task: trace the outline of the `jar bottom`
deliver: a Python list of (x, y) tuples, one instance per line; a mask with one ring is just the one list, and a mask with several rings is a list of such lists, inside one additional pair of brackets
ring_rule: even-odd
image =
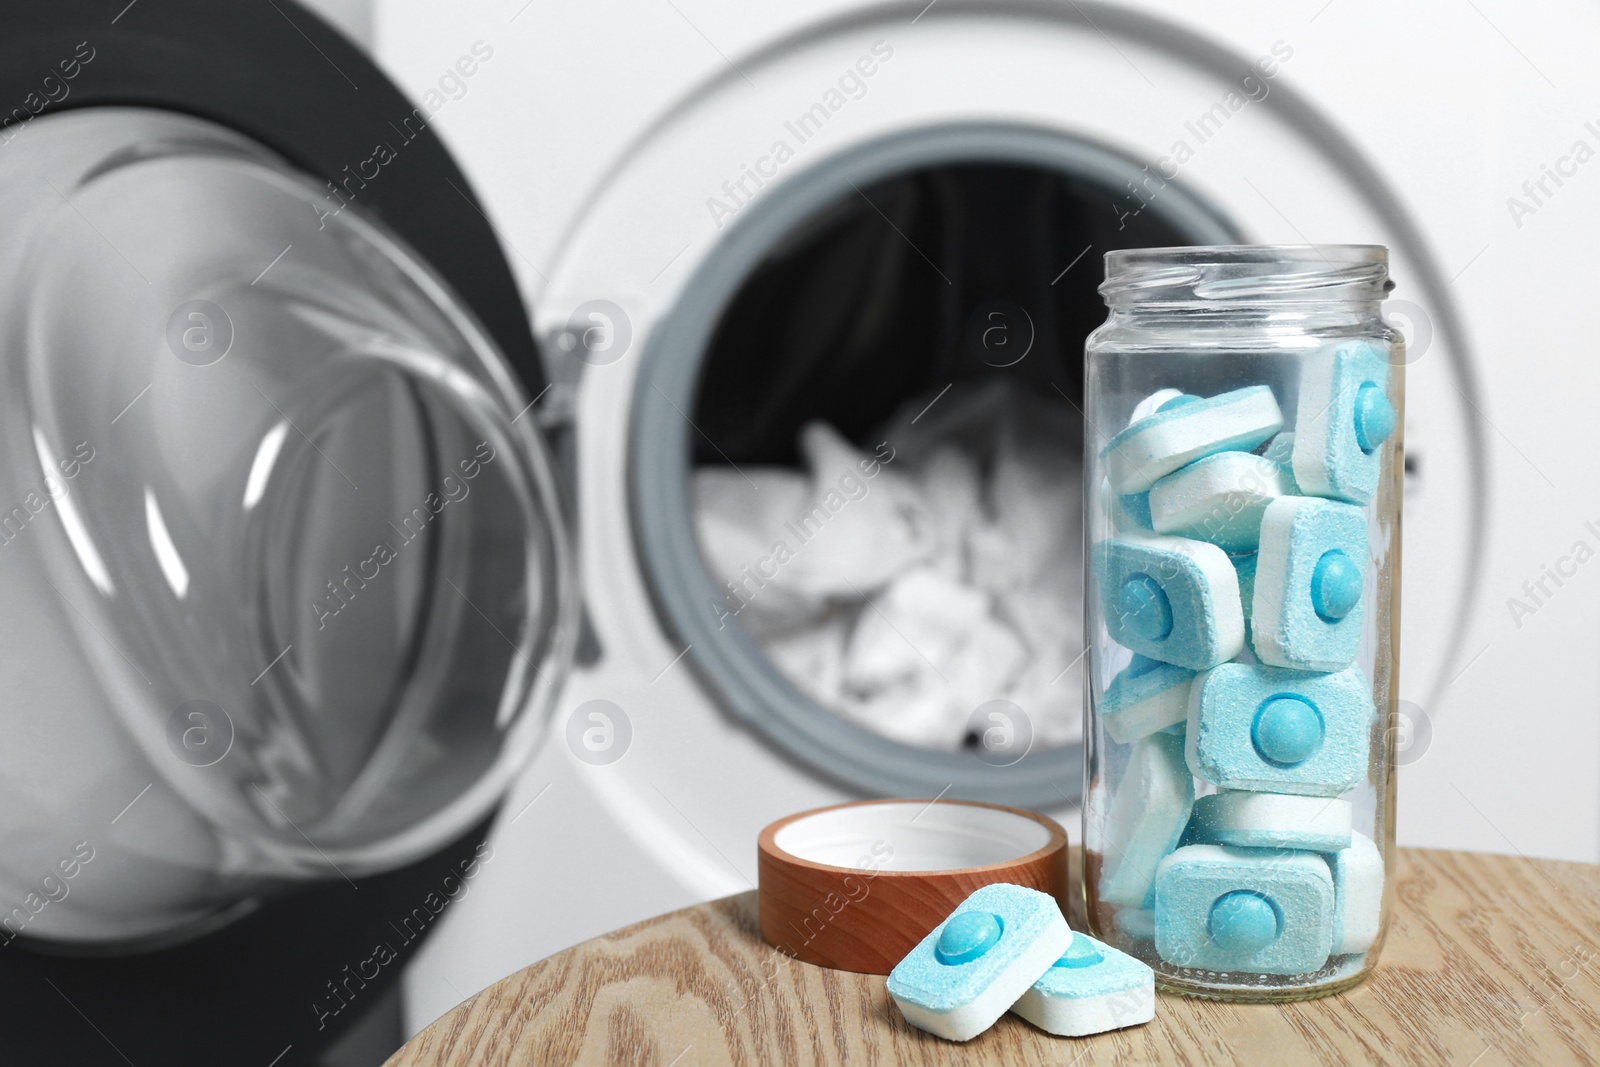
[(1164, 963), (1155, 968), (1157, 990), (1165, 993), (1208, 1000), (1253, 1003), (1285, 1003), (1311, 1000), (1344, 992), (1358, 985), (1370, 975), (1373, 966), (1366, 954), (1353, 954), (1335, 958), (1309, 983), (1304, 975), (1276, 976), (1258, 976), (1258, 983), (1243, 984), (1237, 975), (1183, 968), (1186, 974), (1172, 974)]
[(1373, 970), (1383, 941), (1381, 936), (1364, 952), (1331, 955), (1318, 970), (1299, 974), (1277, 975), (1181, 967), (1158, 956), (1151, 935), (1131, 936), (1124, 932), (1117, 913), (1129, 911), (1096, 899), (1091, 890), (1099, 881), (1104, 863), (1103, 854), (1092, 850), (1083, 854), (1084, 880), (1074, 906), (1073, 924), (1082, 922), (1091, 935), (1149, 965), (1154, 971), (1157, 990), (1169, 994), (1219, 1001), (1269, 1003), (1282, 1003), (1310, 1000), (1344, 992), (1361, 983)]

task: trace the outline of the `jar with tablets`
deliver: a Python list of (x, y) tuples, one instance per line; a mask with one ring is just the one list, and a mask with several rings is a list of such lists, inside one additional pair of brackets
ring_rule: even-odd
[(1394, 863), (1393, 730), (1398, 669), (1404, 341), (1379, 316), (1389, 288), (1386, 249), (1373, 246), (1227, 246), (1115, 251), (1106, 256), (1107, 321), (1086, 342), (1087, 737), (1083, 892), (1093, 934), (1149, 963), (1167, 990), (1242, 1001), (1303, 999), (1348, 989), (1371, 971), (1383, 942)]

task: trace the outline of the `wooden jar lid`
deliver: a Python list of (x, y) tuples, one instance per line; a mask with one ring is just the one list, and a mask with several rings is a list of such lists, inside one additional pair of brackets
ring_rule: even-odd
[(766, 827), (759, 836), (759, 916), (763, 939), (801, 961), (854, 972), (887, 974), (911, 949), (978, 887), (999, 882), (1015, 883), (1052, 894), (1067, 912), (1067, 836), (1058, 823), (1034, 812), (978, 802), (885, 799), (848, 803), (789, 816)]

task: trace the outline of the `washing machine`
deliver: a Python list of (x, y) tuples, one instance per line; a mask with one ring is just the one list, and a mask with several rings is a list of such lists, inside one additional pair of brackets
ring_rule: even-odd
[[(696, 533), (697, 472), (793, 463), (796, 427), (818, 417), (870, 452), (879, 427), (959, 386), (993, 381), (1077, 405), (1083, 336), (1102, 316), (1095, 292), (1104, 250), (1136, 244), (1369, 242), (1389, 246), (1395, 288), (1385, 314), (1407, 335), (1400, 842), (1594, 860), (1600, 840), (1593, 649), (1596, 618), (1572, 545), (1592, 541), (1582, 490), (1596, 472), (1580, 424), (1598, 372), (1579, 345), (1594, 330), (1581, 267), (1598, 208), (1579, 162), (1600, 87), (1578, 44), (1597, 16), (1573, 4), (1537, 28), (1497, 5), (1444, 15), (1345, 0), (1290, 6), (948, 0), (774, 5), (616, 0), (591, 6), (386, 0), (375, 8), (375, 54), (413, 96), (441, 101), (437, 125), (479, 188), (528, 306), (551, 384), (536, 410), (559, 439), (578, 517), (584, 610), (580, 657), (539, 756), (517, 783), (493, 838), (502, 861), (425, 952), (408, 979), (409, 1022), (418, 1027), (489, 981), (572, 943), (690, 902), (752, 889), (757, 830), (780, 815), (861, 795), (968, 796), (1046, 809), (1074, 832), (1080, 751), (1069, 739), (999, 767), (972, 749), (934, 750), (889, 739), (815, 701), (736, 617)], [(1039, 344), (1004, 368), (964, 341), (974, 317), (1003, 304)], [(1071, 655), (1061, 655), (1055, 685), (1082, 686)], [(1560, 558), (1563, 588), (1539, 577)]]

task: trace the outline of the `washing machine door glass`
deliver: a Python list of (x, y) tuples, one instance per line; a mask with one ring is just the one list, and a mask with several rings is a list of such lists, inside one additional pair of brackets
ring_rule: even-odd
[(0, 754), (0, 889), (29, 884), (80, 837), (139, 875), (102, 901), (70, 897), (27, 933), (68, 939), (138, 936), (194, 919), (275, 880), (377, 871), (435, 849), (484, 815), (533, 746), (569, 653), (573, 596), (566, 538), (548, 459), (523, 389), (460, 300), (359, 202), (363, 183), (382, 181), (381, 160), (340, 187), (312, 181), (246, 138), (200, 120), (149, 110), (100, 108), (38, 119), (0, 166), (9, 211), (0, 226), (4, 294), (0, 476), (0, 641), (8, 740)]

